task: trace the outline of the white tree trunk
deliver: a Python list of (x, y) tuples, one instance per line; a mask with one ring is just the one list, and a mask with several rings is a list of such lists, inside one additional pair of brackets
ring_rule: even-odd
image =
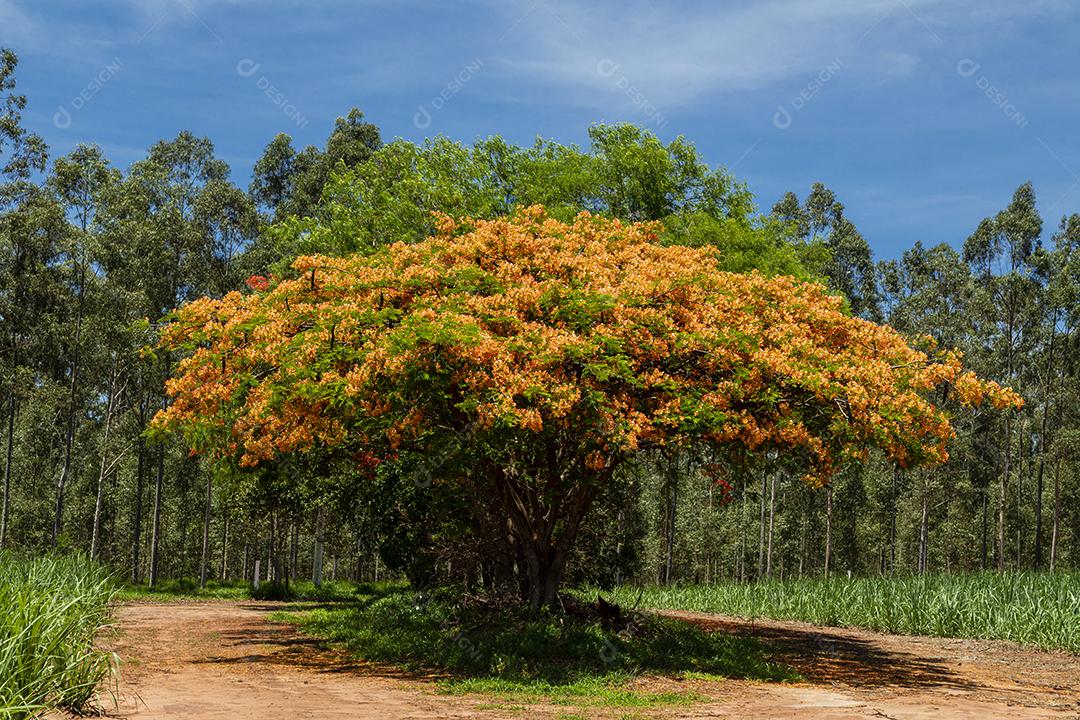
[(115, 356), (111, 370), (106, 416), (99, 469), (90, 553), (91, 559), (96, 559), (100, 543), (101, 519), (105, 478), (111, 468), (108, 459), (111, 432), (117, 396), (116, 385), (117, 373)]
[(1061, 484), (1060, 480), (1061, 462), (1060, 456), (1056, 462), (1054, 490), (1054, 501), (1049, 566), (1051, 572), (1055, 570), (1059, 535), (1059, 524), (1061, 501)]
[(212, 474), (207, 470), (206, 490), (204, 510), (204, 522), (202, 544), (202, 550), (200, 562), (200, 588), (206, 588), (208, 572), (210, 531), (212, 504)]
[(313, 558), (312, 580), (316, 587), (321, 587), (322, 582), (323, 560), (325, 536), (326, 512), (324, 507), (320, 507), (317, 512), (315, 534), (315, 540)]
[(824, 561), (824, 577), (829, 578), (831, 561), (832, 541), (832, 522), (833, 500), (833, 486), (830, 484), (827, 490), (826, 532), (826, 537)]
[(775, 517), (776, 493), (777, 477), (775, 472), (771, 478), (768, 524), (768, 534), (766, 552), (766, 569), (765, 573), (766, 577), (771, 577), (772, 567), (773, 544)]

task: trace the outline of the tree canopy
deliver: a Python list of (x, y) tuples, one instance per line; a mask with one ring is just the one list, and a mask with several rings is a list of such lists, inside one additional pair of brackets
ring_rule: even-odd
[[(344, 255), (355, 252), (370, 252), (388, 243), (423, 241), (435, 231), (435, 213), (491, 219), (509, 214), (518, 206), (543, 205), (552, 216), (567, 222), (581, 211), (632, 221), (661, 221), (657, 231), (665, 243), (721, 247), (723, 268), (734, 271), (760, 270), (768, 274), (788, 274), (806, 278), (821, 276), (827, 258), (823, 245), (812, 237), (797, 244), (788, 242), (788, 229), (783, 221), (757, 216), (752, 194), (726, 170), (709, 167), (693, 144), (681, 136), (665, 143), (650, 131), (629, 124), (596, 124), (589, 129), (590, 147), (582, 148), (539, 138), (532, 146), (520, 147), (494, 135), (469, 146), (440, 136), (418, 145), (401, 139), (381, 147), (354, 164), (339, 163), (326, 181), (321, 204), (292, 209), (292, 214), (268, 229), (259, 251), (270, 261), (307, 254)], [(269, 147), (260, 167), (267, 162), (280, 138)]]
[(295, 277), (278, 281), (252, 277), (253, 293), (197, 300), (181, 308), (161, 336), (165, 349), (190, 352), (167, 385), (174, 402), (153, 421), (158, 428), (183, 430), (194, 449), (250, 467), (293, 453), (344, 453), (369, 470), (406, 450), (435, 449), (453, 435), (474, 463), (454, 481), (469, 484), (478, 502), (498, 498), (525, 563), (527, 597), (534, 607), (553, 601), (579, 525), (595, 494), (636, 454), (653, 447), (706, 445), (757, 452), (772, 448), (803, 458), (808, 482), (823, 484), (839, 465), (878, 448), (901, 465), (943, 463), (952, 432), (947, 416), (928, 399), (928, 392), (947, 385), (965, 403), (991, 402), (998, 409), (1023, 404), (1015, 393), (963, 370), (957, 352), (930, 353), (910, 347), (896, 331), (847, 315), (822, 286), (785, 277), (726, 273), (717, 248), (662, 245), (656, 223), (631, 223), (583, 214), (566, 224), (536, 205), (506, 218), (484, 220), (437, 218), (435, 237), (416, 244), (397, 243), (371, 255), (300, 257), (292, 265)]

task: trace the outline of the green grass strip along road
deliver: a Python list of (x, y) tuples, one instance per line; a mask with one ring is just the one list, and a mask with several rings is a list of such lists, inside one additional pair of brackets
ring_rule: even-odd
[(802, 621), (820, 625), (857, 627), (897, 634), (1008, 640), (1048, 649), (1059, 649), (1080, 655), (1080, 572), (1042, 573), (986, 573), (850, 579), (839, 577), (706, 586), (622, 588), (615, 592), (616, 601), (628, 606), (635, 605), (641, 592), (640, 607), (707, 612), (753, 618), (759, 617)]

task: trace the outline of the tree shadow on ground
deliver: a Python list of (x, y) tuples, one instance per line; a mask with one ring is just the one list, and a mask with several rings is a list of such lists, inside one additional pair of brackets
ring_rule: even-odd
[(919, 688), (936, 687), (970, 691), (979, 688), (979, 684), (961, 676), (934, 658), (921, 657), (908, 653), (890, 651), (867, 639), (855, 637), (838, 630), (799, 628), (757, 624), (747, 621), (691, 616), (671, 615), (687, 620), (707, 631), (760, 639), (774, 649), (776, 659), (794, 668), (808, 682), (815, 684), (845, 684), (854, 687), (890, 687)]
[[(769, 660), (792, 669), (811, 684), (842, 684), (857, 688), (893, 687), (974, 690), (981, 686), (953, 671), (939, 660), (893, 650), (841, 630), (779, 626), (715, 617), (664, 613), (681, 621), (664, 629), (667, 642), (618, 648), (631, 656), (631, 662), (619, 667), (628, 671), (677, 676), (680, 672), (698, 669), (688, 660), (689, 656), (706, 657), (718, 647), (703, 647), (700, 640), (676, 628), (693, 626), (708, 633), (731, 637), (726, 664), (700, 669), (733, 677), (757, 677), (761, 679), (784, 679), (782, 675), (761, 669), (760, 661)], [(250, 620), (221, 634), (221, 640), (236, 649), (250, 646), (253, 652), (207, 658), (200, 662), (228, 664), (262, 663), (303, 668), (312, 671), (427, 680), (460, 677), (492, 677), (491, 666), (484, 663), (475, 668), (453, 667), (423, 662), (399, 662), (384, 654), (358, 660), (354, 641), (349, 649), (305, 634), (294, 625), (268, 622), (262, 612), (324, 610), (354, 612), (353, 618), (369, 618), (364, 611), (383, 598), (400, 598), (395, 602), (409, 604), (405, 593), (397, 589), (346, 603), (245, 603), (255, 613)], [(583, 675), (601, 674), (615, 668), (606, 657), (598, 659), (594, 657), (552, 656), (528, 666), (529, 675), (558, 684)], [(485, 635), (483, 630), (470, 636), (469, 643), (483, 650), (505, 654), (525, 649), (506, 640), (506, 629)], [(402, 616), (379, 616), (377, 620), (389, 622), (384, 632), (416, 633), (416, 618), (405, 608)], [(759, 669), (740, 671), (740, 667)], [(460, 644), (460, 636), (451, 639)]]
[[(560, 686), (642, 674), (676, 676), (688, 671), (738, 678), (766, 680), (797, 680), (791, 669), (767, 659), (770, 649), (757, 640), (711, 636), (685, 622), (661, 618), (638, 618), (618, 629), (576, 614), (529, 614), (519, 608), (496, 608), (445, 603), (422, 595), (393, 591), (351, 602), (285, 605), (274, 603), (245, 603), (251, 618), (220, 632), (219, 640), (232, 650), (200, 661), (206, 663), (262, 663), (297, 666), (321, 672), (352, 672), (361, 674), (430, 679), (498, 681), (509, 683)], [(287, 609), (302, 612), (282, 625), (267, 621), (262, 614)], [(321, 609), (313, 622), (309, 611)], [(299, 617), (301, 632), (291, 620)]]
[[(418, 680), (439, 679), (445, 675), (413, 671), (386, 663), (377, 663), (358, 659), (343, 650), (332, 647), (324, 641), (303, 635), (292, 625), (270, 623), (262, 619), (253, 619), (250, 623), (219, 635), (221, 643), (231, 648), (251, 647), (254, 652), (225, 656), (211, 656), (194, 661), (195, 664), (218, 665), (236, 665), (259, 664), (296, 668), (315, 672), (363, 675)], [(281, 608), (270, 606), (250, 606), (254, 609), (273, 611)]]

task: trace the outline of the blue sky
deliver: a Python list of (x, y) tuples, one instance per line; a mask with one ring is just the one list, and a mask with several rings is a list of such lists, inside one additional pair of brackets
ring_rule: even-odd
[(525, 144), (538, 135), (581, 144), (591, 122), (630, 121), (650, 128), (666, 139), (682, 134), (694, 141), (710, 164), (725, 166), (748, 183), (765, 210), (787, 189), (804, 194), (812, 182), (821, 180), (836, 192), (879, 256), (892, 258), (916, 241), (961, 243), (983, 217), (1003, 207), (1018, 184), (1032, 180), (1049, 227), (1080, 205), (1080, 9), (1068, 1), (928, 0), (765, 0), (761, 2), (505, 0), (430, 2), (407, 0), (0, 0), (0, 43), (20, 53), (19, 88), (30, 97), (25, 123), (61, 154), (80, 142), (97, 142), (120, 167), (138, 159), (150, 144), (186, 128), (211, 138), (243, 187), (262, 148), (278, 131), (290, 133), (298, 145), (323, 142), (335, 118), (357, 105), (387, 138), (421, 139), (438, 133), (466, 141), (496, 133)]

